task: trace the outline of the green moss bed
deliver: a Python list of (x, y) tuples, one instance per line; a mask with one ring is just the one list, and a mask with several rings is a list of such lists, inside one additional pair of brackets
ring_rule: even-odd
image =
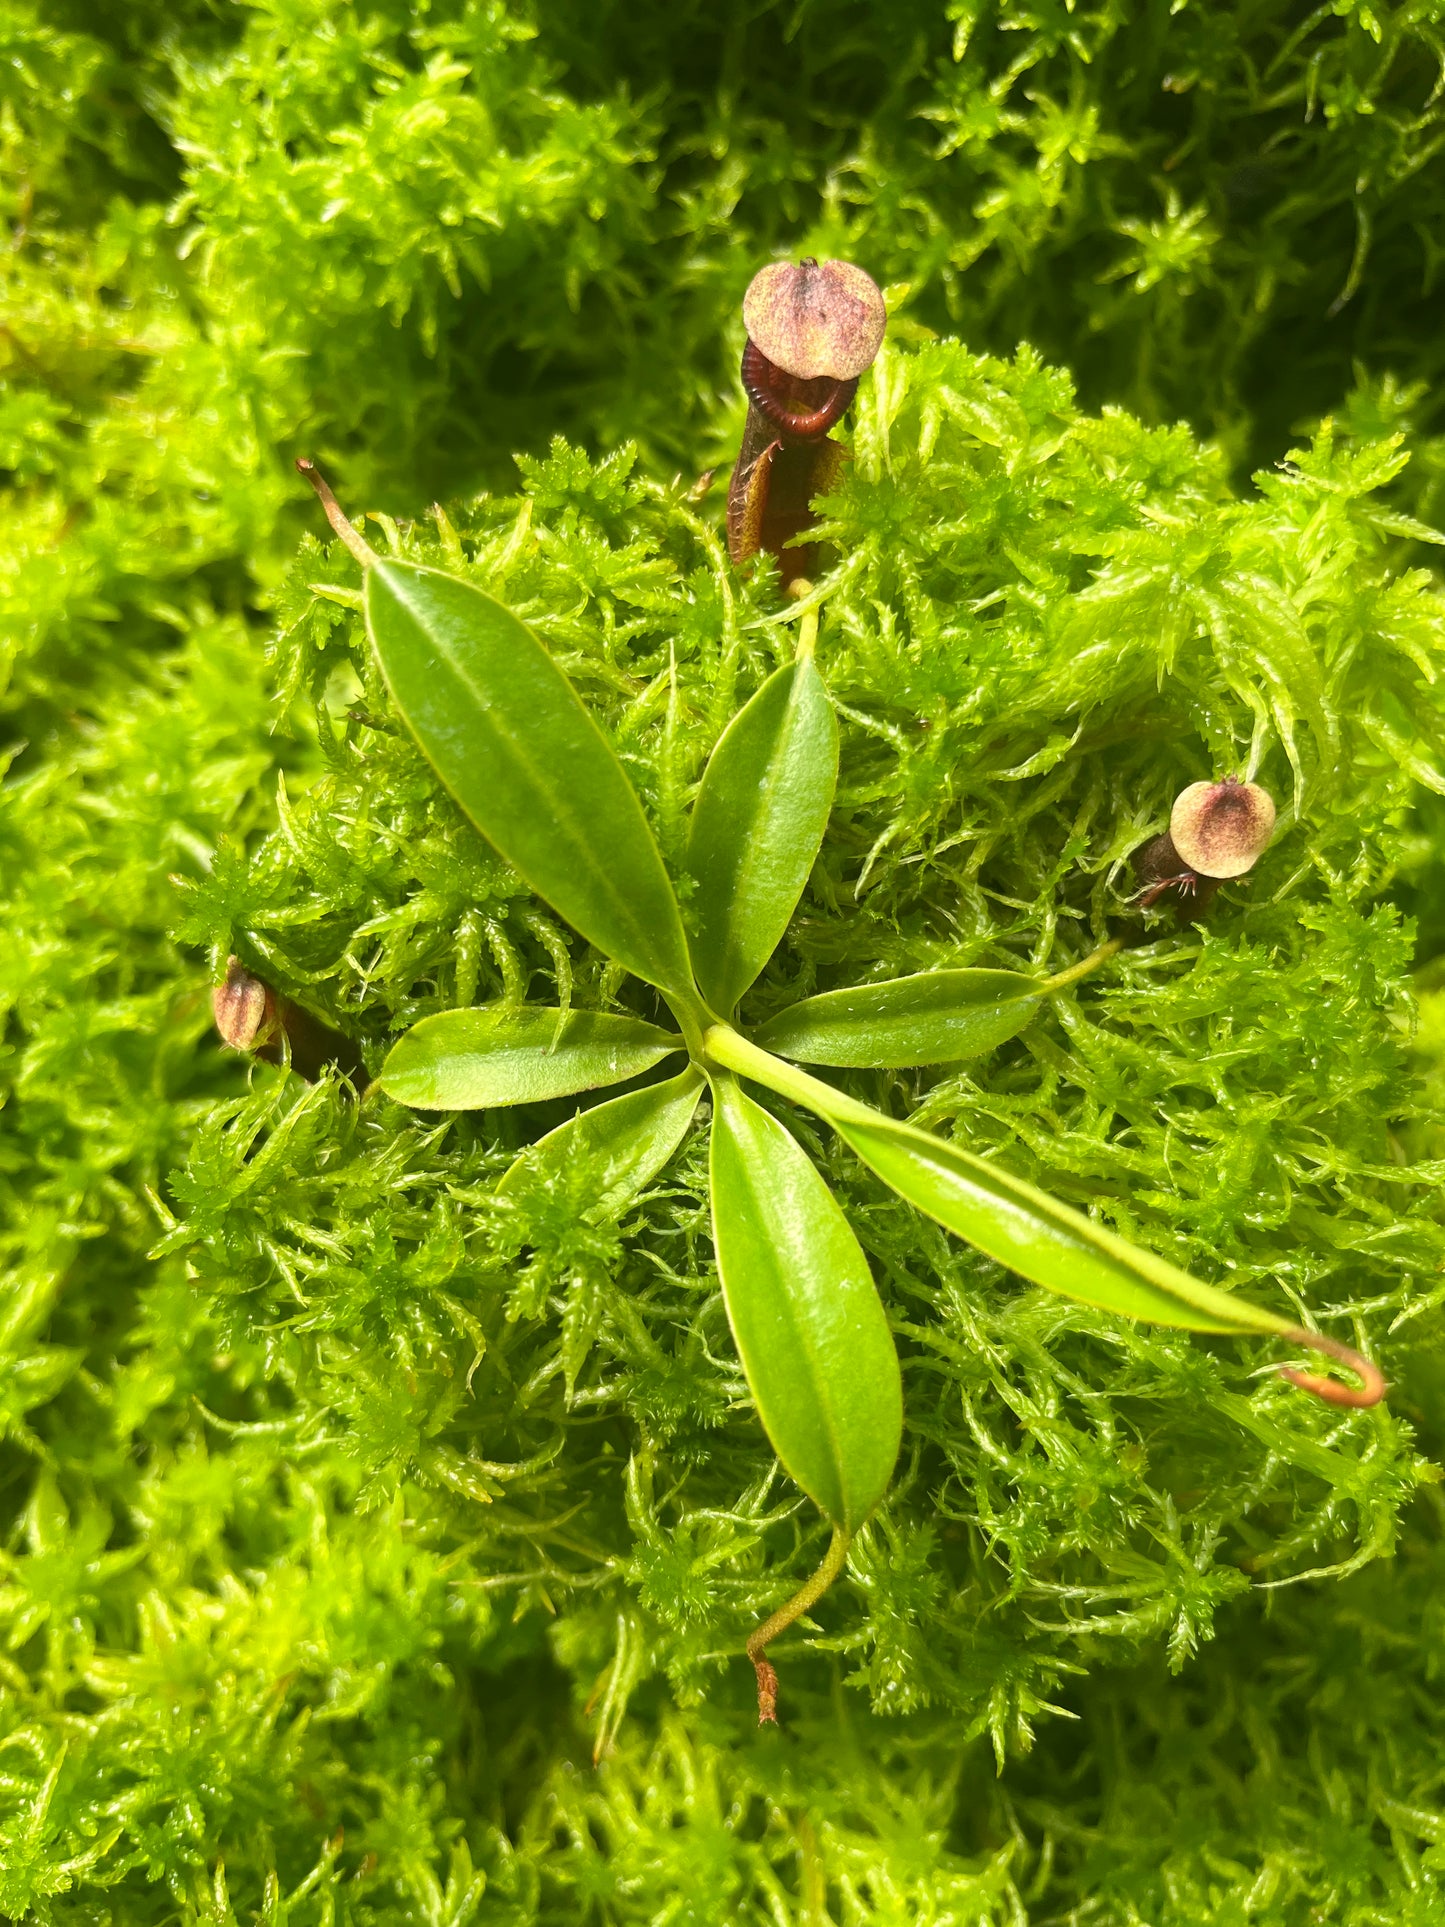
[[(1445, 615), (1433, 522), (1444, 506), (1445, 6), (939, 0), (256, 0), (6, 0), (0, 11), (0, 756), (0, 1916), (69, 1924), (424, 1927), (1429, 1927), (1445, 1918), (1445, 1558), (1440, 1479), (1445, 1226)], [(674, 866), (707, 752), (794, 638), (773, 565), (733, 569), (720, 543), (724, 476), (742, 427), (740, 296), (762, 262), (810, 253), (856, 260), (888, 289), (890, 334), (851, 415), (817, 650), (844, 732), (838, 802), (812, 882), (742, 1021), (816, 990), (948, 964), (1064, 969), (1116, 933), (1129, 945), (991, 1056), (942, 1071), (845, 1074), (860, 1096), (985, 1151), (1154, 1250), (1377, 1357), (1393, 1390), (1373, 1411), (1334, 1411), (1279, 1379), (1288, 1347), (1137, 1327), (1032, 1290), (911, 1212), (804, 1115), (783, 1110), (845, 1204), (871, 1261), (903, 1359), (907, 1427), (897, 1480), (830, 1595), (778, 1645), (783, 1725), (758, 1732), (746, 1635), (818, 1563), (827, 1527), (775, 1466), (727, 1335), (707, 1222), (705, 1131), (617, 1222), (586, 1221), (589, 1172), (498, 1201), (494, 1180), (572, 1104), (438, 1118), (224, 1052), (208, 999), (230, 953), (359, 1042), (371, 1067), (417, 1017), (498, 997), (641, 1006), (467, 827), (390, 711), (356, 614), (359, 576), (291, 466), (315, 458), (375, 543), (465, 574), (530, 620), (612, 736)], [(1130, 908), (1130, 862), (1186, 783), (1251, 766), (1281, 805), (1274, 846), (1195, 926)]]

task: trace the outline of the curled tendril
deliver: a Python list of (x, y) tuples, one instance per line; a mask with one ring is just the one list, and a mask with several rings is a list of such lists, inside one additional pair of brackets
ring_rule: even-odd
[(1329, 1357), (1344, 1365), (1363, 1382), (1357, 1389), (1333, 1377), (1304, 1371), (1294, 1366), (1279, 1367), (1280, 1375), (1296, 1386), (1336, 1406), (1352, 1409), (1366, 1409), (1380, 1402), (1387, 1392), (1387, 1382), (1377, 1366), (1357, 1351), (1332, 1338), (1300, 1327), (1285, 1334), (1290, 1340)]

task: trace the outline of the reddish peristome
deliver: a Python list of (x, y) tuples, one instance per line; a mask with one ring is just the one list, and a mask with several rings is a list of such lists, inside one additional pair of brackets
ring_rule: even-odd
[(757, 273), (744, 296), (743, 313), (748, 336), (766, 359), (787, 374), (806, 381), (825, 377), (841, 381), (856, 379), (871, 365), (881, 344), (886, 324), (886, 310), (880, 289), (865, 271), (847, 262), (808, 260), (799, 264), (774, 262)]
[(828, 376), (807, 381), (782, 371), (762, 354), (756, 343), (749, 338), (742, 357), (741, 376), (751, 409), (761, 415), (786, 441), (819, 441), (840, 421), (856, 394), (857, 379), (839, 380)]
[(1259, 786), (1229, 778), (1217, 782), (1192, 784), (1175, 800), (1168, 830), (1180, 858), (1201, 876), (1224, 880), (1247, 873), (1270, 843), (1277, 817), (1273, 799)]
[(744, 318), (748, 336), (742, 360), (742, 378), (749, 405), (742, 447), (730, 482), (727, 517), (729, 554), (738, 563), (764, 550), (777, 557), (784, 589), (816, 572), (818, 550), (796, 543), (816, 522), (811, 501), (834, 486), (847, 453), (828, 436), (852, 402), (858, 377), (876, 356), (887, 320), (881, 293), (867, 274), (848, 263), (808, 260), (798, 265), (778, 263), (759, 271), (744, 297)]

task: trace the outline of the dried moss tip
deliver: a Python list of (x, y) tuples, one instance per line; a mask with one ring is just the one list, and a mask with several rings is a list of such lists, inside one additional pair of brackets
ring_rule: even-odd
[(264, 981), (250, 974), (234, 956), (228, 959), (226, 979), (212, 991), (212, 1007), (216, 1028), (224, 1043), (237, 1050), (251, 1051), (268, 1041), (274, 1031), (277, 1017), (274, 995)]
[(1248, 873), (1270, 842), (1276, 821), (1275, 802), (1263, 788), (1228, 777), (1222, 781), (1194, 783), (1177, 797), (1171, 815), (1169, 833), (1182, 860), (1201, 876), (1224, 880)]
[(825, 377), (846, 381), (858, 377), (872, 364), (883, 339), (887, 314), (879, 287), (865, 271), (848, 262), (807, 260), (800, 264), (776, 263), (763, 268), (753, 279), (744, 298), (743, 313), (748, 335), (768, 361), (791, 376), (809, 380)]

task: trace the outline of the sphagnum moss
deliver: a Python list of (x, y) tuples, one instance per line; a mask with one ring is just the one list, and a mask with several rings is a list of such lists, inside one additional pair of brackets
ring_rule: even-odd
[[(1435, 1449), (1439, 1261), (1436, 1026), (1410, 1055), (1408, 903), (1430, 960), (1440, 936), (1422, 786), (1437, 780), (1439, 605), (1426, 579), (1397, 572), (1436, 476), (1430, 211), (1441, 194), (1426, 14), (1124, 9), (1007, 22), (933, 3), (791, 11), (543, 9), (534, 38), (514, 10), (12, 10), (1, 136), (6, 783), (1, 793), (7, 1518), (0, 1667), (0, 1912), (74, 1922), (1207, 1919), (1418, 1926), (1439, 1913), (1439, 1514), (1404, 1429)], [(605, 709), (675, 869), (684, 860), (689, 780), (737, 704), (779, 658), (766, 581), (740, 586), (719, 567), (696, 471), (736, 446), (742, 404), (723, 335), (749, 276), (765, 260), (813, 250), (913, 289), (898, 322), (910, 388), (866, 394), (833, 540), (868, 551), (821, 640), (843, 716), (845, 793), (805, 911), (757, 999), (759, 1023), (802, 995), (961, 959), (1005, 968), (1067, 966), (1133, 889), (1131, 858), (1187, 783), (1252, 768), (1282, 807), (1277, 843), (1189, 932), (1145, 925), (1147, 941), (966, 1074), (935, 1082), (906, 1066), (856, 1086), (937, 1128), (960, 1122), (1085, 1207), (1255, 1294), (1298, 1294), (1332, 1329), (1378, 1345), (1396, 1386), (1387, 1412), (1334, 1421), (1263, 1379), (1231, 1347), (1098, 1327), (968, 1260), (796, 1126), (830, 1168), (885, 1290), (904, 1358), (912, 1436), (891, 1504), (789, 1658), (790, 1726), (779, 1744), (750, 1742), (750, 1709), (719, 1683), (764, 1585), (784, 1592), (822, 1550), (767, 1470), (719, 1324), (695, 1150), (624, 1223), (588, 1222), (595, 1186), (584, 1162), (492, 1208), (510, 1127), (441, 1135), (263, 1069), (250, 1091), (208, 1039), (207, 968), (230, 932), (245, 965), (359, 1037), (382, 1040), (429, 1011), (563, 980), (587, 1008), (615, 990), (499, 868), (473, 850), (353, 666), (355, 580), (309, 541), (288, 475), (299, 443), (336, 461), (349, 499), (417, 516), (434, 496), (503, 487), (511, 450), (576, 448), (527, 465), (520, 501), (485, 499), (401, 538), (518, 600)], [(1028, 357), (1005, 368), (927, 342), (927, 327), (1078, 367), (1089, 407), (1121, 401), (1155, 421), (1186, 417), (1273, 464), (1298, 422), (1334, 410), (1337, 429), (1232, 503), (1217, 456), (1124, 418), (1076, 411), (1066, 381)], [(168, 872), (207, 879), (178, 944)]]
[[(775, 1723), (779, 1678), (766, 1653), (843, 1573), (851, 1543), (887, 1496), (903, 1425), (899, 1363), (867, 1260), (833, 1193), (787, 1128), (742, 1089), (744, 1081), (819, 1118), (891, 1191), (1018, 1278), (1109, 1315), (1205, 1333), (1281, 1337), (1349, 1366), (1359, 1385), (1285, 1366), (1282, 1376), (1340, 1408), (1369, 1409), (1387, 1389), (1379, 1368), (1348, 1346), (1188, 1274), (961, 1145), (902, 1121), (797, 1068), (796, 1057), (867, 1070), (950, 1067), (1012, 1037), (1049, 997), (1119, 953), (1119, 937), (1053, 977), (955, 969), (917, 973), (804, 1000), (781, 1018), (807, 1024), (779, 1054), (738, 1027), (738, 1010), (782, 942), (817, 861), (837, 790), (840, 732), (816, 658), (819, 618), (812, 584), (788, 580), (808, 602), (795, 653), (728, 722), (697, 783), (685, 860), (692, 914), (686, 918), (628, 774), (544, 644), (507, 606), (455, 574), (376, 553), (346, 517), (322, 476), (299, 460), (340, 542), (363, 570), (365, 629), (394, 711), (470, 824), (572, 933), (663, 1006), (663, 1026), (629, 1013), (501, 1001), (434, 1013), (393, 1044), (373, 1081), (384, 1095), (423, 1112), (470, 1112), (527, 1106), (638, 1080), (669, 1059), (686, 1063), (669, 1081), (593, 1105), (522, 1153), (497, 1186), (507, 1194), (520, 1174), (587, 1163), (614, 1220), (661, 1176), (686, 1139), (705, 1090), (711, 1104), (708, 1190), (714, 1251), (726, 1317), (756, 1411), (781, 1467), (828, 1519), (833, 1537), (817, 1571), (748, 1638), (761, 1723)], [(834, 421), (881, 342), (883, 303), (866, 276), (808, 262), (777, 273), (779, 314), (745, 304), (749, 325), (780, 359), (769, 377), (842, 366), (848, 386), (816, 413)], [(1192, 784), (1175, 802), (1164, 841), (1176, 855), (1178, 889), (1244, 875), (1267, 846), (1277, 811), (1258, 784)], [(284, 1031), (293, 1067), (318, 1075), (317, 1025), (241, 972), (233, 957), (212, 1002), (226, 1042), (255, 1031), (264, 1053)], [(781, 437), (750, 466), (747, 437), (736, 470), (766, 490), (800, 425), (787, 397), (750, 381), (751, 342), (742, 370), (755, 409)], [(848, 306), (857, 287), (872, 291), (861, 345)]]
[[(361, 1508), (379, 1586), (395, 1545), (418, 1539), (437, 1563), (435, 1622), (420, 1585), (417, 1657), (382, 1661), (399, 1694), (426, 1650), (454, 1682), (468, 1669), (441, 1602), (503, 1663), (512, 1611), (533, 1630), (506, 1663), (511, 1706), (537, 1698), (539, 1611), (560, 1614), (553, 1649), (624, 1761), (629, 1721), (706, 1697), (710, 1749), (745, 1717), (723, 1670), (768, 1583), (785, 1593), (817, 1555), (784, 1491), (739, 1398), (717, 1312), (700, 1183), (689, 1159), (621, 1224), (579, 1209), (597, 1189), (586, 1159), (496, 1203), (494, 1181), (532, 1130), (499, 1112), (420, 1132), (397, 1111), (278, 1081), (201, 1118), (160, 1252), (188, 1255), (223, 1378), (200, 1402), (202, 1437), (239, 1449), (255, 1419), (237, 1406), (252, 1358), (283, 1396), (257, 1440), (264, 1490), (319, 1452), (335, 1485), (304, 1504)], [(887, 1722), (906, 1714), (929, 1761), (974, 1727), (1010, 1759), (1069, 1673), (1108, 1642), (1183, 1658), (1242, 1589), (1379, 1552), (1418, 1473), (1398, 1415), (1334, 1424), (1244, 1376), (1226, 1355), (1038, 1301), (943, 1242), (794, 1119), (856, 1217), (905, 1344), (910, 1426), (902, 1484), (858, 1547), (846, 1606), (830, 1615), (843, 1666)], [(1075, 630), (1023, 589), (1061, 540), (1089, 553), (1076, 511), (1104, 435), (1035, 364), (991, 365), (952, 348), (893, 363), (892, 472), (935, 532), (935, 557), (898, 583), (899, 544), (869, 531), (885, 484), (866, 472), (877, 392), (864, 395), (858, 479), (833, 506), (834, 540), (856, 560), (832, 582), (819, 645), (843, 704), (842, 794), (810, 892), (754, 1002), (759, 1016), (835, 983), (949, 962), (1066, 964), (1127, 911), (1126, 855), (1168, 815), (1181, 769), (1240, 757), (1242, 734), (1187, 751), (1197, 711), (1253, 729), (1242, 637), (1225, 675), (1202, 637), (1163, 680), (1140, 663), (1099, 719), (1082, 706)], [(1404, 953), (1352, 851), (1405, 776), (1356, 747), (1370, 736), (1355, 676), (1379, 699), (1389, 665), (1340, 650), (1294, 746), (1306, 807), (1290, 831), (1364, 896), (1307, 885), (1283, 837), (1199, 935), (1140, 944), (968, 1075), (868, 1078), (875, 1095), (984, 1142), (1184, 1260), (1333, 1308), (1363, 1286), (1362, 1333), (1415, 1306), (1413, 1275), (1439, 1229), (1428, 1197), (1395, 1218), (1402, 1258), (1380, 1236), (1380, 1203), (1411, 1174), (1374, 1148), (1358, 1093), (1398, 1075), (1391, 1032), (1361, 1014), (1384, 1006)], [(579, 1009), (606, 1008), (619, 987), (477, 844), (393, 721), (357, 629), (339, 666), (331, 601), (302, 589), (274, 671), (322, 701), (331, 763), (245, 863), (226, 857), (190, 888), (184, 936), (245, 950), (379, 1057), (393, 1031), (429, 1012), (552, 983)], [(559, 450), (521, 503), (488, 502), (406, 549), (507, 589), (588, 691), (681, 863), (689, 785), (731, 708), (791, 644), (766, 589), (732, 577), (692, 508), (665, 491)], [(1167, 475), (1170, 508), (1215, 558), (1207, 593), (1227, 596), (1231, 549), (1308, 613), (1299, 628), (1322, 657), (1342, 630), (1302, 477), (1252, 509)], [(974, 530), (971, 505), (1009, 463), (970, 432), (968, 407), (1024, 411), (1041, 393), (1054, 447), (1030, 472), (1007, 569)], [(804, 1751), (803, 1840), (848, 1782), (825, 1742), (827, 1694), (800, 1648), (789, 1655)], [(1115, 541), (1154, 525), (1156, 437), (1110, 422), (1116, 484), (1095, 499)], [(232, 1761), (199, 1826), (236, 1839), (241, 1730), (215, 1724), (213, 1677), (195, 1656), (184, 1732)], [(383, 1805), (330, 1796), (351, 1840), (353, 1872), (375, 1851), (404, 1882), (435, 1859), (394, 1857), (386, 1805), (411, 1784), (380, 1766)], [(139, 1642), (79, 1663), (125, 1707), (175, 1636), (141, 1615)], [(253, 1501), (197, 1480), (199, 1443), (180, 1455), (157, 1522), (220, 1506), (231, 1545)], [(1006, 1905), (1010, 1878), (978, 1841), (919, 1877)], [(1396, 673), (1405, 700), (1439, 616), (1421, 580), (1388, 594), (1415, 644)], [(315, 1744), (310, 1755), (257, 1755), (256, 1775), (315, 1786), (367, 1757)], [(276, 1523), (247, 1557), (311, 1602), (316, 1581)], [(170, 1730), (132, 1748), (163, 1812), (185, 1758)], [(96, 1528), (50, 1500), (33, 1512), (31, 1560)], [(1333, 519), (1358, 594), (1379, 542), (1343, 504)], [(586, 553), (600, 585), (565, 624), (552, 619), (573, 556)], [(306, 1696), (276, 1630), (276, 1653), (248, 1691)], [(195, 1635), (252, 1638), (204, 1588)], [(586, 1864), (573, 1853), (530, 1863), (561, 1900)], [(1322, 740), (1349, 784), (1313, 821)], [(962, 681), (974, 651), (992, 666), (967, 704), (923, 679)], [(343, 556), (303, 558), (299, 582), (346, 583)], [(204, 1830), (150, 1861), (205, 1866)], [(990, 580), (1003, 589), (996, 616), (954, 618)], [(84, 1583), (123, 1595), (133, 1567), (124, 1556)], [(1026, 738), (1058, 746), (1051, 768), (1018, 773)], [(939, 389), (962, 398), (961, 423), (926, 424)], [(727, 1876), (742, 1897), (764, 1876), (746, 1854)], [(859, 1850), (855, 1837), (817, 1860), (825, 1882)], [(1287, 792), (1291, 765), (1269, 733), (1263, 752)], [(247, 1861), (223, 1853), (239, 1893)], [(85, 1751), (104, 1766), (104, 1724)]]
[[(1340, 1328), (1361, 1336), (1413, 1304), (1415, 1257), (1393, 1271), (1376, 1231), (1389, 1154), (1362, 1135), (1356, 1081), (1390, 1033), (1362, 1052), (1361, 1011), (1380, 1000), (1403, 952), (1388, 915), (1307, 881), (1310, 870), (1378, 886), (1351, 854), (1403, 775), (1361, 747), (1388, 678), (1418, 707), (1415, 658), (1360, 660), (1328, 585), (1392, 597), (1420, 647), (1439, 621), (1425, 581), (1364, 590), (1380, 540), (1333, 491), (1324, 447), (1251, 506), (1231, 501), (1204, 466), (1179, 476), (1180, 439), (1077, 416), (1058, 380), (942, 347), (891, 362), (890, 485), (877, 470), (878, 387), (864, 389), (854, 480), (831, 506), (830, 533), (847, 559), (831, 583), (818, 643), (844, 719), (841, 796), (806, 900), (751, 1003), (761, 1019), (802, 992), (940, 963), (1068, 963), (1129, 914), (1126, 856), (1168, 816), (1183, 774), (1257, 753), (1297, 812), (1243, 886), (1227, 886), (1202, 932), (1141, 943), (969, 1072), (865, 1078), (878, 1097), (989, 1145), (1156, 1247), (1303, 1309), (1358, 1307)], [(582, 1208), (597, 1192), (587, 1158), (495, 1200), (492, 1175), (565, 1107), (459, 1118), (420, 1137), (433, 1177), (394, 1163), (412, 1131), (384, 1105), (348, 1127), (343, 1160), (317, 1150), (321, 1094), (286, 1101), (287, 1146), (237, 1220), (221, 1171), (251, 1166), (262, 1116), (219, 1121), (180, 1195), (187, 1216), (174, 1235), (248, 1331), (286, 1329), (298, 1394), (354, 1460), (373, 1499), (404, 1489), (451, 1518), (477, 1577), (563, 1610), (569, 1666), (596, 1665), (592, 1716), (610, 1742), (649, 1674), (665, 1674), (664, 1699), (732, 1704), (725, 1665), (772, 1570), (779, 1597), (818, 1554), (809, 1539), (777, 1568), (776, 1532), (796, 1515), (739, 1403), (713, 1288), (701, 1190), (688, 1161), (619, 1225)], [(1008, 1758), (1066, 1671), (1109, 1637), (1186, 1656), (1240, 1590), (1372, 1556), (1419, 1473), (1398, 1415), (1329, 1422), (1237, 1374), (1224, 1354), (1029, 1299), (981, 1261), (941, 1244), (792, 1118), (856, 1217), (906, 1347), (906, 1474), (856, 1555), (853, 1599), (832, 1616), (846, 1670), (885, 1714), (938, 1709), (988, 1731)], [(393, 725), (358, 628), (348, 644), (357, 695), (339, 689), (326, 600), (298, 607), (285, 645), (334, 716), (334, 765), (244, 869), (192, 892), (190, 933), (262, 946), (270, 966), (381, 1055), (396, 1029), (457, 1002), (565, 993), (574, 1009), (616, 1008), (617, 978), (515, 890)], [(758, 582), (732, 577), (685, 499), (559, 450), (521, 503), (491, 502), (401, 546), (499, 591), (538, 627), (601, 716), (679, 866), (691, 785), (731, 708), (792, 645)], [(1199, 556), (1201, 621), (1160, 675), (1157, 603), (1130, 547), (1154, 541), (1166, 499), (1179, 554)], [(1080, 595), (1041, 604), (1033, 579), (1058, 561), (1067, 552), (1105, 557)], [(933, 535), (926, 561), (869, 526), (895, 492)], [(596, 572), (588, 606), (556, 620), (569, 544)], [(976, 518), (989, 492), (1015, 531), (1006, 563)], [(375, 1273), (377, 1237), (401, 1265), (385, 1291), (344, 1281)], [(326, 916), (325, 875), (348, 876), (355, 909)], [(1002, 451), (972, 432), (981, 410), (1015, 425)], [(1407, 1212), (1411, 1240), (1439, 1237), (1430, 1200)], [(610, 590), (608, 557), (625, 557), (630, 587)], [(336, 556), (302, 577), (345, 585)], [(357, 1247), (357, 1182), (374, 1201)], [(807, 1732), (806, 1649), (793, 1650)], [(468, 914), (486, 933), (467, 950), (456, 937)], [(417, 1389), (395, 1385), (395, 1348)], [(1022, 461), (1046, 422), (1047, 453)]]

